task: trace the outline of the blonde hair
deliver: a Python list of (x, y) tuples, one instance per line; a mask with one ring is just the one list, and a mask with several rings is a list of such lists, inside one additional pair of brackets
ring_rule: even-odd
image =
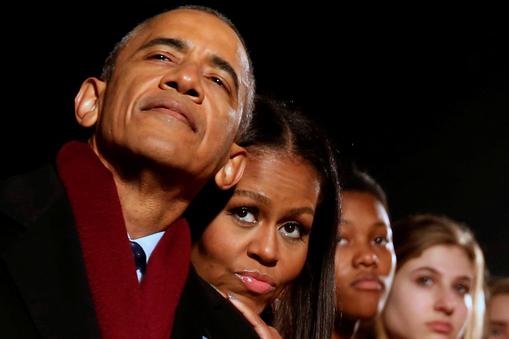
[[(456, 246), (464, 250), (467, 256), (474, 266), (474, 273), (475, 275), (471, 292), (472, 298), (472, 310), (469, 315), (463, 339), (477, 339), (482, 337), (483, 330), (485, 307), (484, 285), (485, 267), (484, 256), (480, 247), (471, 230), (465, 225), (447, 217), (429, 214), (419, 214), (408, 217), (398, 222), (393, 226), (394, 234), (394, 242), (397, 261), (396, 273), (409, 260), (420, 256), (424, 250), (437, 245), (447, 245)], [(377, 323), (378, 338), (389, 338), (379, 316)]]

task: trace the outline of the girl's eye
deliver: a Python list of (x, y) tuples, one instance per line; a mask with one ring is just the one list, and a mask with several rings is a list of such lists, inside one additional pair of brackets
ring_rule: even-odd
[(432, 285), (433, 283), (433, 279), (431, 277), (425, 276), (424, 276), (417, 278), (417, 280), (416, 281), (419, 286), (423, 286), (427, 287)]
[(496, 325), (491, 325), (490, 331), (490, 335), (496, 337), (501, 336), (502, 334), (502, 328)]
[(385, 246), (390, 241), (387, 238), (387, 237), (382, 236), (378, 236), (373, 239), (375, 240), (373, 240), (376, 245), (380, 245)]
[(337, 245), (339, 246), (348, 244), (348, 239), (339, 235), (336, 238)]
[(285, 237), (293, 239), (301, 239), (303, 235), (302, 229), (301, 225), (295, 222), (288, 222), (284, 224), (279, 228), (280, 233)]
[(230, 214), (236, 219), (242, 223), (251, 224), (255, 224), (257, 221), (257, 211), (251, 208), (242, 206), (244, 207), (240, 207), (234, 208), (230, 210)]
[(468, 294), (470, 291), (470, 287), (464, 284), (460, 283), (458, 284), (456, 284), (454, 288), (458, 293), (458, 294), (463, 296), (464, 295)]

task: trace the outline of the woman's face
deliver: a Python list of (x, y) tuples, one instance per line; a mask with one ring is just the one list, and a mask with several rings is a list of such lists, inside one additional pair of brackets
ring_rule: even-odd
[(488, 339), (509, 339), (509, 293), (500, 293), (491, 298), (488, 307), (489, 333)]
[(391, 286), (394, 273), (396, 259), (392, 239), (392, 233), (387, 212), (382, 204), (372, 194), (355, 192), (344, 192), (342, 198), (342, 220), (339, 229), (335, 260), (336, 278), (336, 305), (346, 317), (357, 319), (369, 319), (375, 317), (382, 308)]
[(297, 277), (303, 268), (307, 256), (308, 240), (318, 200), (320, 185), (316, 172), (305, 161), (277, 152), (265, 152), (249, 160), (243, 176), (226, 206), (207, 227), (200, 240), (193, 246), (192, 261), (199, 275), (224, 293), (232, 294), (255, 311), (259, 313), (280, 294), (283, 289)]
[(470, 292), (473, 288), (473, 283), (475, 274), (474, 266), (462, 248), (452, 245), (437, 245), (424, 250), (420, 256), (409, 260), (397, 271), (392, 289), (383, 314), (383, 321), (388, 332), (390, 338), (460, 338), (463, 334), (472, 305), (472, 300)]

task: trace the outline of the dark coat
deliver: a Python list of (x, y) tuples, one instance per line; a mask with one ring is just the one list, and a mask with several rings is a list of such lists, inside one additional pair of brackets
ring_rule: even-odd
[[(49, 165), (29, 174), (11, 178), (0, 184), (0, 338), (100, 338), (99, 330), (73, 214), (64, 189), (53, 166)], [(252, 327), (236, 309), (191, 269), (187, 282), (176, 312), (172, 338), (176, 339), (229, 338), (258, 338)]]
[(0, 338), (99, 338), (99, 332), (92, 300), (87, 281), (86, 273), (74, 220), (69, 202), (54, 168), (49, 165), (27, 175), (10, 178), (0, 186)]
[(211, 339), (229, 338), (234, 339), (254, 339), (259, 338), (251, 325), (235, 307), (206, 282), (197, 275), (193, 268), (190, 272), (176, 312), (172, 339), (200, 339), (204, 338)]

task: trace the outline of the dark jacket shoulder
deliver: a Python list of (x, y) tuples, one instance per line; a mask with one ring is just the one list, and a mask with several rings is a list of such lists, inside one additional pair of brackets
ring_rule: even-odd
[(62, 197), (65, 193), (55, 169), (52, 165), (48, 164), (29, 173), (10, 177), (4, 180), (0, 184), (0, 211), (12, 218), (23, 225), (26, 226), (34, 221), (44, 213), (58, 198)]
[(9, 178), (0, 183), (0, 337), (13, 338), (37, 338), (42, 337), (75, 338), (98, 338), (99, 334), (79, 240), (71, 207), (54, 166), (47, 165), (29, 173)]

